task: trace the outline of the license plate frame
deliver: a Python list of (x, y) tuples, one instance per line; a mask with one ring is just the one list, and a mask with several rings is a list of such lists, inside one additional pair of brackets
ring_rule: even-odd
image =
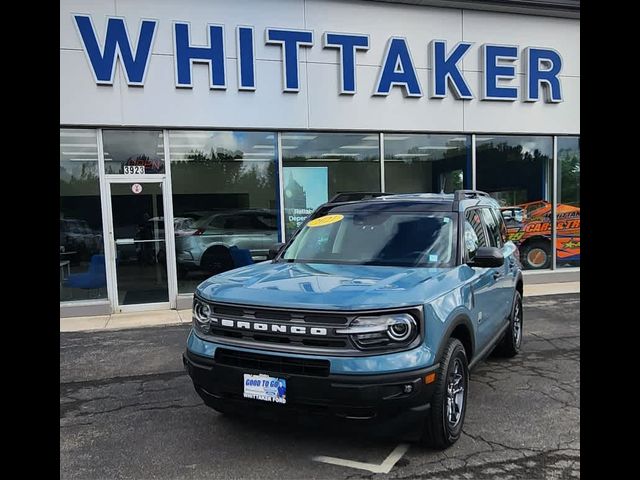
[(286, 404), (286, 400), (287, 382), (285, 378), (273, 377), (266, 374), (259, 374), (243, 373), (243, 396), (245, 399), (256, 400), (272, 403), (281, 404)]

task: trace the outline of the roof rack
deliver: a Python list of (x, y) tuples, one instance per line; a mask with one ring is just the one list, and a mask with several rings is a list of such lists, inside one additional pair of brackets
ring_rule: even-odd
[(339, 193), (330, 199), (328, 203), (335, 203), (356, 201), (370, 199), (375, 198), (386, 195), (391, 195), (390, 193), (382, 192), (342, 192), (344, 193)]
[(483, 197), (491, 198), (489, 194), (485, 192), (477, 190), (455, 190), (454, 193), (454, 201), (452, 205), (452, 210), (455, 211), (458, 209), (459, 202), (462, 200), (467, 199)]
[(482, 191), (476, 190), (456, 190), (454, 193), (454, 201), (458, 202), (461, 200), (468, 198), (475, 198), (480, 196), (487, 197), (491, 196), (487, 193)]

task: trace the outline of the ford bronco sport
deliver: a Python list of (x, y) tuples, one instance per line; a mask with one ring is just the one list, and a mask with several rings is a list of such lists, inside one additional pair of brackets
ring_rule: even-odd
[(447, 448), (461, 436), (469, 386), (469, 369), (493, 351), (510, 358), (521, 350), (523, 280), (516, 246), (509, 240), (498, 203), (483, 192), (463, 190), (451, 194), (375, 194), (356, 201), (357, 195), (338, 195), (315, 211), (270, 260), (215, 275), (199, 285), (194, 295), (193, 324), (182, 359), (198, 394), (211, 408), (227, 414), (241, 409), (325, 414), (355, 422), (377, 422), (407, 431), (418, 425), (421, 441), (435, 448)]

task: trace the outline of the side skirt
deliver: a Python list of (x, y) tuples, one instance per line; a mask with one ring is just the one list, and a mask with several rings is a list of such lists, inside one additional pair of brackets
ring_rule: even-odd
[(506, 330), (510, 324), (509, 318), (507, 318), (506, 324), (502, 326), (498, 332), (494, 337), (490, 343), (480, 352), (475, 356), (469, 364), (469, 371), (478, 364), (477, 363), (485, 358), (490, 354), (493, 349), (502, 338)]

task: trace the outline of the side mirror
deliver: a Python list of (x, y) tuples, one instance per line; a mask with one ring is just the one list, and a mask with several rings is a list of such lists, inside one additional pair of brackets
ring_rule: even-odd
[(473, 267), (488, 268), (501, 267), (504, 263), (504, 256), (500, 248), (494, 247), (479, 247), (473, 260), (469, 261), (468, 264)]
[(285, 245), (285, 243), (276, 243), (270, 248), (267, 256), (267, 260), (272, 260), (278, 255)]

